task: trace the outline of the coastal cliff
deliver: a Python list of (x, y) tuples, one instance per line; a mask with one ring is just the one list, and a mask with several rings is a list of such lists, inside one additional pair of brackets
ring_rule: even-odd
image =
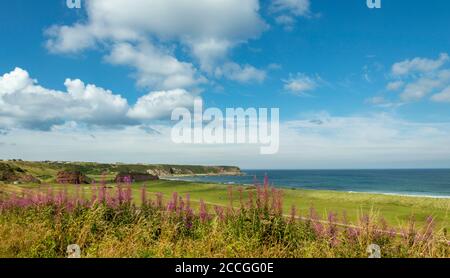
[(105, 163), (83, 162), (47, 161), (33, 162), (18, 160), (0, 160), (0, 182), (7, 183), (25, 183), (54, 182), (58, 181), (58, 175), (64, 172), (73, 173), (79, 173), (97, 179), (102, 175), (111, 176), (115, 176), (120, 173), (137, 173), (148, 174), (160, 177), (193, 176), (242, 175), (240, 168), (233, 166), (210, 166), (188, 165), (143, 164)]
[(154, 166), (146, 171), (147, 173), (161, 177), (186, 176), (205, 176), (228, 175), (242, 175), (241, 169), (237, 167), (227, 166), (167, 166), (161, 165), (159, 166)]

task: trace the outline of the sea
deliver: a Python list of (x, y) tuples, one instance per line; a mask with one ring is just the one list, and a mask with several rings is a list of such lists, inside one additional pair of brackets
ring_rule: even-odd
[(255, 176), (258, 183), (263, 183), (264, 175), (268, 176), (270, 184), (276, 187), (317, 190), (327, 190), (357, 193), (375, 193), (380, 194), (424, 197), (445, 198), (450, 198), (450, 169), (403, 169), (401, 170), (243, 170), (244, 176), (197, 176), (179, 177), (174, 179), (189, 181), (219, 183), (233, 185), (251, 185), (255, 183)]

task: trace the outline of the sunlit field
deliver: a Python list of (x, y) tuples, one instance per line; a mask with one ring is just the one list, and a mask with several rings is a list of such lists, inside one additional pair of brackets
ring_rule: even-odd
[(382, 257), (449, 257), (449, 244), (447, 235), (449, 199), (417, 198), (379, 195), (281, 189), (271, 188), (267, 179), (259, 184), (245, 187), (163, 180), (141, 183), (82, 185), (2, 185), (0, 224), (0, 257), (65, 257), (68, 244), (78, 244), (81, 248), (83, 257), (280, 257), (368, 257), (367, 248), (371, 243), (381, 246)]

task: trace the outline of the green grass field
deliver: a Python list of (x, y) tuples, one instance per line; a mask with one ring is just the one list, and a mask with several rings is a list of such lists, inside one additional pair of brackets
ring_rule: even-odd
[[(392, 196), (377, 194), (349, 193), (330, 191), (302, 190), (284, 189), (284, 213), (288, 214), (294, 204), (301, 215), (307, 214), (312, 206), (316, 209), (321, 216), (326, 216), (330, 211), (342, 215), (345, 211), (350, 221), (354, 221), (363, 214), (374, 213), (383, 217), (391, 226), (402, 226), (414, 217), (419, 227), (428, 216), (433, 216), (441, 228), (450, 228), (450, 219), (449, 215), (450, 205), (450, 199)], [(64, 187), (55, 183), (55, 178), (59, 170), (74, 168), (81, 171), (94, 180), (113, 180), (118, 170), (130, 170), (143, 172), (147, 169), (162, 169), (169, 173), (170, 167), (176, 167), (180, 170), (202, 174), (214, 173), (221, 169), (214, 167), (157, 165), (140, 165), (81, 163), (33, 162), (18, 161), (12, 162), (2, 162), (21, 169), (27, 173), (39, 178), (43, 182), (42, 185), (30, 185), (24, 184), (18, 185), (4, 184), (0, 183), (0, 191), (15, 191), (19, 192), (24, 188), (45, 189), (48, 185), (58, 189)], [(201, 199), (210, 204), (219, 205), (229, 205), (229, 198), (226, 185), (166, 180), (160, 180), (151, 182), (133, 184), (135, 197), (138, 201), (142, 185), (146, 185), (149, 192), (155, 193), (160, 192), (164, 194), (167, 200), (175, 192), (184, 195), (189, 193), (194, 205)], [(239, 206), (238, 196), (234, 196), (234, 206)], [(238, 167), (225, 167), (226, 170), (234, 170), (240, 172)], [(69, 191), (76, 186), (68, 186)], [(110, 188), (117, 185), (109, 184)], [(243, 191), (247, 192), (250, 188)]]
[[(286, 214), (290, 213), (291, 207), (295, 205), (300, 215), (307, 215), (311, 207), (315, 208), (319, 214), (325, 218), (328, 212), (334, 212), (342, 216), (345, 211), (349, 220), (353, 221), (363, 214), (375, 214), (383, 217), (391, 226), (403, 227), (413, 216), (419, 226), (423, 225), (428, 216), (434, 217), (439, 228), (450, 229), (450, 199), (392, 196), (377, 194), (351, 193), (327, 191), (283, 189), (284, 202), (283, 206)], [(229, 205), (228, 185), (166, 180), (133, 184), (133, 193), (136, 201), (139, 202), (141, 189), (145, 184), (149, 193), (163, 193), (166, 200), (171, 198), (172, 193), (176, 192), (182, 195), (190, 194), (194, 206), (202, 199), (209, 205)], [(52, 184), (50, 185), (2, 185), (6, 190), (19, 192), (25, 188), (46, 190), (47, 186), (51, 186), (57, 190), (65, 187), (61, 185)], [(239, 207), (239, 194), (235, 189), (233, 206)], [(252, 188), (248, 187), (243, 190), (246, 199), (246, 193)], [(74, 190), (75, 186), (67, 186), (69, 192)], [(85, 186), (86, 194), (89, 194), (89, 186)], [(115, 184), (109, 184), (113, 188)]]
[[(0, 184), (0, 199), (5, 201), (0, 217), (0, 257), (11, 258), (58, 258), (65, 257), (67, 245), (76, 243), (82, 248), (82, 257), (93, 258), (185, 258), (201, 258), (205, 257), (224, 258), (362, 258), (367, 257), (367, 247), (372, 243), (381, 247), (383, 257), (408, 258), (424, 257), (435, 258), (449, 258), (447, 230), (450, 226), (448, 217), (449, 199), (420, 198), (287, 189), (283, 191), (284, 198), (279, 198), (279, 191), (263, 190), (257, 195), (255, 187), (232, 186), (233, 203), (230, 203), (230, 186), (223, 185), (178, 181), (160, 180), (145, 183), (125, 184), (119, 188), (114, 184), (83, 185), (18, 185)], [(40, 190), (40, 196), (51, 196), (51, 203), (41, 204), (37, 194), (28, 194)], [(290, 215), (292, 204), (297, 207), (295, 217), (304, 217), (301, 221)], [(241, 204), (247, 201), (251, 191), (253, 196), (251, 205)], [(309, 214), (310, 207), (315, 207), (317, 213)], [(163, 193), (163, 199), (156, 199), (157, 193)], [(115, 196), (128, 196), (123, 199), (111, 199)], [(86, 202), (76, 204), (81, 198), (86, 198)], [(92, 188), (96, 186), (95, 195), (91, 195)], [(142, 196), (146, 196), (145, 203), (140, 202)], [(347, 217), (347, 221), (343, 219), (344, 210)], [(190, 197), (190, 202), (185, 198), (188, 193)], [(413, 217), (417, 222), (409, 221)], [(117, 200), (128, 200), (121, 203)], [(174, 192), (179, 194), (172, 197)]]

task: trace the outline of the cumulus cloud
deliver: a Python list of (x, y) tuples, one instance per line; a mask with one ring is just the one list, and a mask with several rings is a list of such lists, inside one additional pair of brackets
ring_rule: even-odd
[(392, 67), (392, 76), (394, 80), (387, 84), (386, 89), (390, 91), (399, 91), (401, 100), (405, 102), (417, 101), (422, 99), (431, 95), (431, 100), (438, 102), (446, 102), (446, 92), (445, 88), (450, 86), (450, 69), (445, 67), (446, 64), (449, 59), (449, 55), (443, 52), (437, 59), (433, 60), (433, 59), (417, 57), (415, 58), (396, 63)]
[(127, 100), (120, 95), (91, 84), (85, 84), (79, 79), (66, 79), (65, 83), (66, 91), (51, 90), (40, 86), (37, 80), (31, 78), (28, 72), (19, 68), (0, 76), (0, 129), (17, 128), (49, 130), (56, 126), (71, 123), (103, 127), (115, 127), (140, 124), (139, 119), (154, 120), (166, 118), (175, 107), (190, 107), (194, 96), (184, 90), (153, 92), (139, 99), (135, 105), (130, 107)]
[(76, 53), (85, 49), (95, 47), (95, 38), (90, 30), (85, 26), (81, 24), (76, 24), (72, 26), (53, 26), (45, 31), (45, 35), (49, 38), (46, 43), (47, 49), (54, 53)]
[(407, 85), (401, 95), (401, 99), (407, 101), (419, 100), (428, 95), (432, 92), (442, 84), (440, 80), (439, 80), (423, 77)]
[(311, 5), (310, 0), (273, 0), (269, 8), (271, 13), (275, 14), (275, 22), (283, 26), (288, 30), (291, 30), (296, 23), (298, 17), (310, 17), (312, 13), (310, 9)]
[(404, 82), (402, 81), (395, 81), (388, 83), (386, 87), (387, 90), (392, 91), (396, 91), (400, 89), (404, 86)]
[(120, 43), (113, 46), (110, 54), (105, 58), (109, 63), (130, 66), (136, 69), (137, 84), (142, 87), (147, 88), (169, 89), (174, 88), (184, 88), (193, 86), (204, 82), (204, 77), (200, 76), (192, 64), (178, 61), (172, 54), (157, 48), (151, 44), (147, 43), (142, 43), (137, 46), (127, 43)]
[(435, 60), (424, 58), (417, 57), (413, 59), (400, 62), (396, 63), (392, 66), (392, 74), (395, 76), (401, 76), (410, 74), (415, 73), (425, 73), (436, 70), (443, 66), (449, 59), (449, 55), (446, 53), (441, 53), (439, 58)]
[(266, 71), (258, 69), (250, 65), (245, 65), (242, 67), (235, 63), (230, 62), (225, 64), (225, 65), (221, 67), (216, 69), (216, 76), (222, 77), (222, 76), (228, 79), (244, 83), (252, 81), (261, 82), (265, 81), (266, 75)]
[[(256, 38), (267, 28), (266, 24), (259, 15), (259, 0), (229, 0), (225, 1), (205, 0), (186, 1), (182, 0), (155, 0), (151, 1), (139, 0), (91, 0), (86, 3), (87, 20), (70, 26), (53, 26), (46, 31), (48, 49), (53, 52), (60, 53), (75, 53), (100, 44), (113, 47), (108, 59), (117, 64), (125, 64), (136, 68), (138, 83), (142, 85), (148, 83), (158, 89), (174, 89), (178, 87), (186, 87), (193, 84), (195, 80), (192, 65), (178, 61), (174, 53), (162, 50), (169, 41), (183, 49), (187, 50), (191, 56), (195, 58), (204, 72), (214, 73), (215, 68), (227, 60), (228, 53), (234, 47), (251, 39)], [(155, 68), (164, 61), (168, 61), (171, 68), (176, 68), (174, 78), (166, 76)], [(134, 53), (126, 57), (115, 57), (122, 55), (124, 51)], [(142, 57), (148, 65), (144, 66), (136, 57)], [(143, 47), (142, 42), (147, 42)], [(165, 70), (171, 71), (165, 66)]]
[(298, 75), (291, 75), (289, 79), (283, 80), (285, 90), (300, 95), (304, 94), (317, 88), (319, 85), (320, 78), (316, 77), (310, 77), (304, 74), (300, 73), (296, 74)]
[(433, 95), (431, 99), (436, 102), (445, 102), (449, 103), (450, 101), (450, 86), (449, 86), (442, 91), (441, 92), (434, 95)]
[(127, 101), (119, 95), (115, 95), (110, 91), (91, 85), (86, 85), (79, 80), (72, 80), (68, 79), (64, 82), (68, 92), (64, 92), (47, 89), (38, 85), (37, 80), (31, 79), (27, 71), (17, 68), (15, 70), (0, 77), (0, 101), (2, 120), (0, 124), (8, 126), (16, 124), (23, 127), (41, 129), (47, 129), (56, 124), (60, 124), (68, 120), (74, 120), (93, 125), (107, 125), (124, 124), (130, 122), (125, 117), (128, 107)]
[(134, 107), (127, 113), (130, 118), (142, 120), (152, 120), (159, 119), (162, 117), (169, 117), (173, 109), (179, 107), (185, 107), (190, 108), (194, 105), (195, 96), (187, 91), (180, 89), (176, 90), (164, 91), (153, 92), (138, 99), (138, 100)]

